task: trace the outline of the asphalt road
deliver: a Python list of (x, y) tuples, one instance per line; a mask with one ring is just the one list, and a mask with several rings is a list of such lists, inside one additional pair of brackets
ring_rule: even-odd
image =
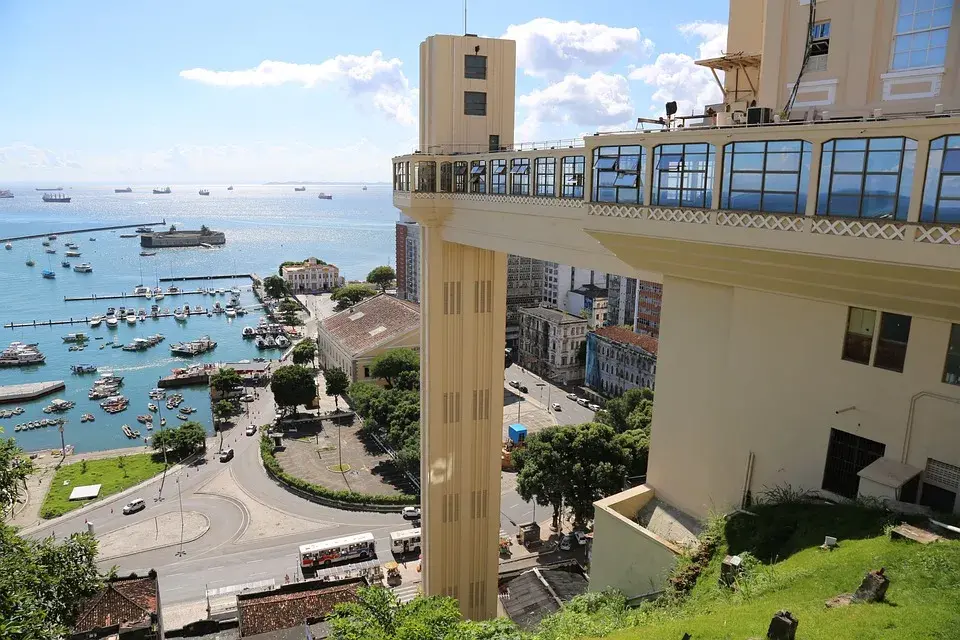
[(566, 396), (566, 391), (546, 381), (540, 377), (514, 364), (505, 370), (505, 385), (512, 380), (516, 380), (528, 388), (528, 394), (523, 394), (535, 399), (545, 407), (549, 407), (553, 403), (558, 403), (561, 408), (560, 412), (551, 410), (560, 425), (579, 424), (592, 421), (594, 417), (594, 412), (577, 404), (574, 400), (569, 400)]
[[(368, 531), (375, 535), (382, 560), (392, 559), (389, 549), (389, 532), (410, 527), (400, 515), (344, 511), (318, 505), (293, 495), (267, 477), (259, 459), (259, 436), (244, 436), (246, 424), (264, 424), (274, 412), (272, 397), (266, 389), (260, 389), (260, 398), (251, 405), (252, 417), (240, 416), (233, 428), (224, 433), (224, 446), (234, 447), (236, 457), (228, 463), (220, 463), (215, 453), (219, 445), (219, 437), (209, 440), (207, 458), (167, 477), (154, 479), (131, 495), (108, 499), (92, 510), (48, 524), (29, 533), (33, 538), (54, 535), (59, 538), (87, 530), (86, 521), (93, 522), (97, 536), (179, 509), (181, 499), (184, 510), (204, 513), (211, 527), (201, 538), (183, 545), (183, 556), (178, 546), (145, 551), (100, 563), (104, 569), (116, 565), (120, 574), (154, 568), (159, 572), (163, 602), (169, 604), (201, 600), (205, 590), (272, 578), (278, 582), (297, 576), (299, 544)], [(313, 521), (319, 530), (241, 540), (260, 506), (286, 513), (290, 518)], [(565, 398), (563, 391), (553, 386), (536, 387), (539, 378), (513, 365), (505, 374), (505, 380), (521, 380), (539, 400), (540, 393), (563, 406), (555, 415), (562, 425), (592, 420), (592, 412)], [(501, 528), (510, 535), (516, 532), (516, 524), (534, 520), (534, 506), (521, 500), (515, 491), (513, 474), (504, 474), (501, 498)], [(242, 500), (197, 491), (225, 470), (248, 499)], [(124, 517), (121, 507), (135, 496), (147, 501), (146, 510)], [(551, 512), (546, 508), (537, 508), (536, 519), (543, 520)]]

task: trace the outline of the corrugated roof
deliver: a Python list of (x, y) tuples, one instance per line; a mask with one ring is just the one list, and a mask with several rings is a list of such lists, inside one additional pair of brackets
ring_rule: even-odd
[(389, 343), (413, 331), (420, 331), (420, 307), (414, 303), (383, 294), (378, 294), (324, 320), (322, 324), (324, 331), (350, 355), (355, 356)]
[(356, 601), (357, 590), (363, 584), (358, 581), (350, 584), (330, 586), (324, 586), (319, 582), (317, 588), (287, 593), (268, 593), (261, 596), (238, 598), (238, 614), (241, 638), (299, 626), (301, 630), (305, 621), (314, 621), (325, 618), (331, 613), (337, 604)]
[(501, 595), (501, 603), (508, 616), (522, 629), (529, 631), (535, 629), (543, 618), (559, 610), (562, 604), (568, 602), (575, 596), (586, 592), (588, 584), (587, 579), (580, 573), (562, 570), (551, 570), (540, 568), (534, 568), (509, 582), (506, 594)]
[(651, 354), (657, 355), (658, 351), (658, 339), (646, 334), (638, 333), (620, 326), (611, 326), (596, 329), (594, 333), (600, 336), (616, 342), (629, 344), (637, 346)]

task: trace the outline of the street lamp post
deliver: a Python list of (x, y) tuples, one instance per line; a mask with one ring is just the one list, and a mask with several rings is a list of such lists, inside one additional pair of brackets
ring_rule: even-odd
[(182, 497), (179, 473), (176, 481), (178, 492), (179, 507), (181, 523), (180, 540), (180, 545), (179, 550), (175, 555), (179, 557), (187, 554), (183, 549), (184, 525), (184, 520), (182, 504)]

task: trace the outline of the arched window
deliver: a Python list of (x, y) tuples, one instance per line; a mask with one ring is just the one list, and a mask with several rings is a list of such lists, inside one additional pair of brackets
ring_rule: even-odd
[(884, 138), (836, 139), (824, 143), (819, 188), (817, 214), (843, 217), (906, 220), (916, 155), (917, 143), (912, 139), (900, 137)]
[(795, 214), (803, 214), (806, 206), (812, 150), (811, 143), (798, 140), (782, 141), (736, 142), (724, 146), (723, 176), (720, 208), (725, 209)]
[(663, 206), (707, 207), (711, 206), (715, 147), (711, 144), (703, 143), (660, 145), (654, 148), (653, 161), (653, 187), (651, 204)]
[(956, 223), (960, 222), (960, 135), (940, 137), (931, 142), (924, 188), (920, 220), (924, 222), (945, 222)]

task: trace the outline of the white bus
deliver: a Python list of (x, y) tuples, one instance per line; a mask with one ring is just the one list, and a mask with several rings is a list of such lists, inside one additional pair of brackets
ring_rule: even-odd
[(418, 527), (390, 533), (391, 547), (392, 552), (396, 554), (403, 554), (411, 552), (415, 552), (419, 553), (421, 550), (421, 528)]
[(334, 563), (357, 560), (366, 560), (372, 558), (376, 555), (374, 536), (368, 532), (360, 534), (310, 543), (299, 547), (299, 553), (301, 568), (310, 569), (329, 566)]

